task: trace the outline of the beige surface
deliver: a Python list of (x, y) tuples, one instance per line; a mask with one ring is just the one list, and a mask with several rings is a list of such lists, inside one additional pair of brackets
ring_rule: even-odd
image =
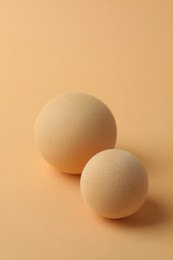
[[(172, 33), (173, 15), (173, 2), (168, 0), (156, 1), (101, 1), (97, 0), (81, 1), (56, 1), (50, 0), (17, 1), (0, 0), (0, 120), (1, 124), (0, 141), (0, 260), (48, 260), (63, 259), (102, 260), (109, 259), (132, 260), (136, 259), (145, 260), (173, 260), (173, 241), (173, 151), (173, 121), (172, 116), (173, 104), (173, 79), (172, 74), (173, 62), (173, 38)], [(81, 198), (79, 190), (79, 177), (62, 174), (57, 172), (46, 164), (39, 155), (35, 147), (33, 139), (33, 127), (35, 119), (40, 109), (47, 100), (60, 93), (72, 90), (83, 91), (96, 96), (108, 105), (116, 117), (118, 129), (118, 146), (133, 152), (141, 158), (148, 172), (150, 181), (149, 193), (147, 202), (137, 214), (125, 220), (117, 221), (112, 221), (99, 218), (86, 208)]]

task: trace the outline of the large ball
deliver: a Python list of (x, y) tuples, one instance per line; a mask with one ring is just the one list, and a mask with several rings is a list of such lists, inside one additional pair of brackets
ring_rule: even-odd
[(81, 178), (81, 192), (83, 197), (85, 201), (89, 206), (92, 209), (98, 214), (104, 217), (111, 218), (121, 218), (126, 217), (134, 213), (141, 207), (145, 200), (148, 188), (148, 178), (145, 170), (143, 166), (137, 157), (130, 153), (119, 149), (112, 149), (104, 151), (97, 154), (89, 160), (84, 169)]
[(81, 173), (85, 165), (91, 157), (100, 151), (114, 147), (117, 133), (115, 120), (112, 114), (106, 105), (96, 98), (87, 94), (79, 93), (66, 93), (68, 94), (63, 94), (54, 98), (47, 103), (40, 112), (36, 121), (35, 130), (35, 139), (39, 150), (42, 155), (48, 162), (61, 171), (69, 173)]

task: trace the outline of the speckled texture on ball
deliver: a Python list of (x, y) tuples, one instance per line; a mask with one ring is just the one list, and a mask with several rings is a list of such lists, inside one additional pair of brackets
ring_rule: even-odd
[(126, 151), (118, 149), (110, 149), (101, 152), (92, 157), (86, 165), (82, 173), (80, 185), (82, 195), (85, 201), (95, 212), (104, 217), (111, 218), (121, 218), (126, 217), (136, 212), (142, 205), (145, 200), (148, 188), (148, 178), (145, 170), (138, 158), (132, 154)]
[(90, 95), (81, 93), (72, 92), (70, 93), (63, 94), (54, 98), (47, 103), (40, 112), (36, 121), (35, 130), (35, 139), (39, 150), (43, 157), (51, 164), (62, 172), (73, 173), (81, 173), (85, 165), (91, 157), (100, 151), (114, 147), (117, 133), (115, 120), (112, 114), (105, 104), (98, 99)]

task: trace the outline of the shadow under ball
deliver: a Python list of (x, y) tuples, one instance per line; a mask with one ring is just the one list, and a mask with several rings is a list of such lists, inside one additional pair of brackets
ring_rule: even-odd
[(37, 118), (35, 126), (35, 140), (41, 154), (49, 163), (63, 172), (76, 174), (81, 173), (85, 165), (92, 156), (103, 150), (113, 148), (115, 145), (117, 133), (116, 122), (111, 112), (105, 104), (98, 99), (88, 94), (71, 92), (56, 97), (49, 101), (41, 110)]

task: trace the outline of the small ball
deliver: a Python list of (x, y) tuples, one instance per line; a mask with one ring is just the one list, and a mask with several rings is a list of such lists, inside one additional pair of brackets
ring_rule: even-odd
[(80, 185), (83, 198), (88, 205), (98, 214), (101, 216), (109, 218), (121, 218), (126, 217), (134, 213), (141, 207), (145, 200), (148, 188), (148, 178), (145, 170), (138, 158), (132, 154), (126, 151), (118, 149), (110, 149), (101, 152), (92, 157), (86, 165), (82, 173)]
[(44, 106), (37, 118), (35, 128), (35, 140), (39, 150), (42, 155), (49, 163), (63, 172), (72, 173), (76, 174), (81, 173), (85, 165), (92, 156), (101, 151), (106, 149), (113, 148), (115, 144), (117, 131), (116, 128), (116, 123), (112, 114), (106, 105), (96, 98), (87, 94), (71, 92), (73, 93), (69, 93), (63, 94), (52, 99)]

